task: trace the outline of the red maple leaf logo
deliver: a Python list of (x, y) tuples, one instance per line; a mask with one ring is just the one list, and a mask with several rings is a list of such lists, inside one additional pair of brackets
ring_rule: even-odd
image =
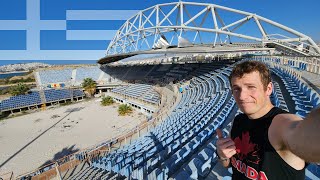
[(257, 153), (253, 153), (251, 152), (255, 151), (255, 147), (258, 145), (250, 143), (250, 137), (249, 132), (245, 132), (243, 133), (242, 134), (242, 138), (240, 139), (239, 137), (235, 138), (234, 143), (235, 141), (236, 151), (240, 160), (242, 160), (250, 154), (250, 153), (255, 155)]

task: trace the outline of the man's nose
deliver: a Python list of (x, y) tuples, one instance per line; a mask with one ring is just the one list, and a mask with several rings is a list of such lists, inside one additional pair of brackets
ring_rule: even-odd
[(242, 100), (240, 101), (246, 100), (248, 96), (248, 92), (244, 89), (242, 89), (239, 93), (239, 100)]

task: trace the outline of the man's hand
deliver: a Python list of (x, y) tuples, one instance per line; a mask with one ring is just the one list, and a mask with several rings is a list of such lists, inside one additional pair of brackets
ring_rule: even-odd
[(236, 148), (235, 144), (231, 138), (230, 137), (224, 138), (221, 130), (219, 129), (216, 130), (216, 131), (218, 138), (216, 145), (217, 145), (217, 150), (218, 156), (222, 159), (230, 159), (235, 153), (236, 155)]

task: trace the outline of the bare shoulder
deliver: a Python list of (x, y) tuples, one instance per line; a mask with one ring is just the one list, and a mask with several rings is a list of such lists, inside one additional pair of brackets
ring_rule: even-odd
[(297, 124), (304, 119), (294, 114), (277, 114), (272, 121), (270, 128), (270, 129), (274, 129), (280, 131), (294, 129)]
[(295, 114), (292, 114), (288, 113), (286, 114), (279, 114), (274, 117), (273, 122), (284, 120), (289, 121), (299, 121), (303, 120), (302, 118)]
[(299, 122), (303, 120), (302, 118), (294, 114), (277, 114), (279, 115), (275, 116), (269, 128), (268, 134), (270, 142), (274, 147), (277, 151), (277, 149), (279, 150), (285, 148), (286, 143), (285, 142), (286, 133), (288, 133), (296, 127), (299, 123)]
[(295, 169), (300, 170), (304, 168), (305, 164), (304, 160), (294, 154), (288, 147), (287, 143), (287, 139), (288, 133), (290, 133), (303, 119), (298, 116), (294, 114), (280, 114), (276, 116), (275, 116), (269, 128), (268, 135), (270, 143), (277, 152), (282, 159), (289, 165)]

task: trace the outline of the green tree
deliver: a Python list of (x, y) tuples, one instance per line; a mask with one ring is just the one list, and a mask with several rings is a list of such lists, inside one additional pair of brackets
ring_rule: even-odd
[(114, 103), (113, 98), (110, 96), (105, 96), (107, 97), (103, 97), (101, 103), (102, 106), (106, 106), (110, 105)]
[(6, 78), (5, 80), (5, 84), (9, 84), (10, 81), (9, 78)]
[(86, 92), (91, 96), (89, 97), (93, 96), (96, 90), (96, 82), (91, 78), (85, 78), (82, 83), (82, 86)]
[(26, 94), (26, 92), (30, 90), (29, 86), (25, 85), (27, 84), (18, 83), (17, 85), (11, 87), (9, 91), (11, 95), (15, 96), (18, 95)]
[(121, 104), (118, 109), (118, 111), (119, 115), (124, 116), (124, 115), (132, 113), (132, 109), (129, 105), (125, 104)]

